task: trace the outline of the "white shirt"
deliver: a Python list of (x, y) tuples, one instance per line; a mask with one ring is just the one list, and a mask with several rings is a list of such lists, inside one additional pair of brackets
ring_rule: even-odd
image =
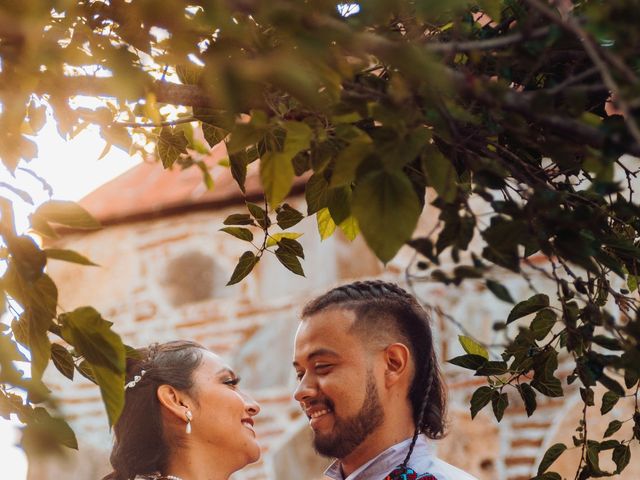
[[(389, 448), (357, 469), (347, 477), (343, 476), (340, 462), (337, 460), (325, 471), (325, 475), (334, 480), (382, 480), (403, 462), (411, 441), (411, 437)], [(437, 458), (431, 446), (424, 435), (419, 435), (414, 450), (407, 465), (419, 475), (430, 474), (438, 480), (477, 480), (475, 477)]]

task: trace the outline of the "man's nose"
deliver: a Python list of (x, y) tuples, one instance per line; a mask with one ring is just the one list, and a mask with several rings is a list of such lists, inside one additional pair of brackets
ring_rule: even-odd
[(312, 382), (308, 375), (304, 375), (300, 381), (294, 393), (294, 399), (299, 402), (303, 402), (315, 396), (317, 392), (317, 390), (314, 382)]

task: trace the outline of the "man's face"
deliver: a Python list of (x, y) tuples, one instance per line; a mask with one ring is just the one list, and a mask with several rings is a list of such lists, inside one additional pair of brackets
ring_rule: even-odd
[(307, 415), (314, 434), (314, 447), (322, 455), (344, 459), (368, 438), (381, 424), (384, 418), (384, 409), (380, 398), (376, 376), (380, 371), (372, 353), (368, 352), (361, 339), (349, 332), (356, 315), (351, 311), (334, 308), (325, 310), (303, 320), (296, 335), (294, 350), (294, 364), (300, 384), (293, 395)]

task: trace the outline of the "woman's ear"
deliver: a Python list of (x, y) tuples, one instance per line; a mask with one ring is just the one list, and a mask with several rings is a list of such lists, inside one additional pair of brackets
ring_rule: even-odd
[(406, 345), (399, 343), (393, 343), (386, 348), (384, 353), (385, 365), (385, 384), (388, 388), (396, 384), (402, 380), (408, 378), (410, 373), (410, 352)]
[(163, 407), (165, 407), (167, 411), (174, 415), (183, 422), (187, 422), (187, 411), (191, 411), (190, 403), (184, 394), (173, 387), (165, 384), (158, 387), (157, 392), (157, 397)]

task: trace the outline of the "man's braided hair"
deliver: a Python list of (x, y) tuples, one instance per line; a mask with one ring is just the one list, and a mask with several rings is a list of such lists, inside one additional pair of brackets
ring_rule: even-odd
[(408, 348), (413, 358), (415, 373), (409, 392), (416, 429), (404, 465), (408, 462), (420, 432), (433, 439), (441, 438), (444, 434), (446, 401), (443, 381), (440, 373), (434, 348), (429, 315), (413, 296), (395, 284), (376, 280), (350, 283), (333, 289), (313, 300), (304, 307), (302, 317), (307, 318), (329, 308), (338, 308), (353, 311), (356, 317), (352, 330), (364, 337), (373, 338), (391, 334), (399, 337)]

